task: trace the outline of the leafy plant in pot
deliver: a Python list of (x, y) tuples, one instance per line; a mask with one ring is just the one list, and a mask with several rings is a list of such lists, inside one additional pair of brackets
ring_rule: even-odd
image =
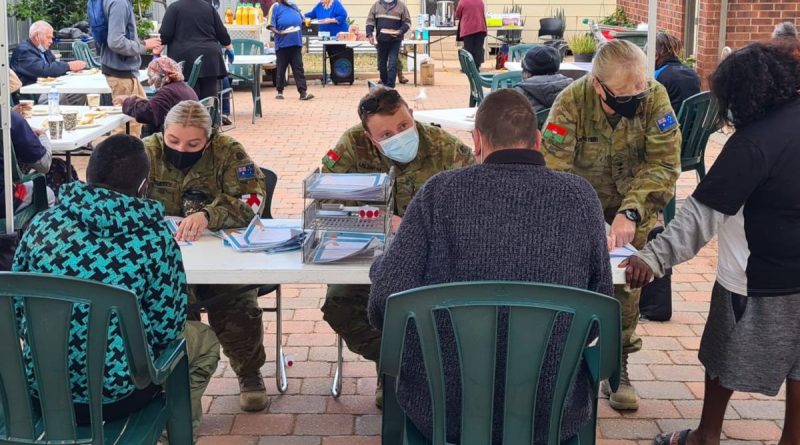
[(568, 45), (574, 56), (575, 62), (591, 62), (596, 50), (596, 42), (594, 37), (589, 34), (579, 34), (567, 38)]

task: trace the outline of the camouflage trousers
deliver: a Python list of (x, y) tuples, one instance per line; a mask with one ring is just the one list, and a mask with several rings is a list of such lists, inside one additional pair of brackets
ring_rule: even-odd
[[(223, 293), (230, 296), (219, 301), (215, 301), (207, 307), (209, 324), (218, 338), (224, 353), (230, 360), (230, 364), (237, 376), (246, 376), (256, 374), (265, 363), (266, 358), (263, 342), (263, 331), (262, 312), (257, 303), (257, 290), (245, 290), (246, 286), (228, 285), (191, 285), (190, 290), (190, 305), (199, 302), (202, 306), (203, 300), (209, 300)], [(237, 293), (237, 289), (244, 290)]]
[(337, 334), (341, 336), (350, 350), (355, 353), (360, 355), (369, 360), (377, 362), (380, 356), (381, 332), (373, 328), (369, 323), (367, 313), (367, 306), (370, 290), (370, 285), (328, 285), (325, 302), (322, 308), (323, 318)]
[[(642, 341), (636, 332), (637, 327), (640, 314), (639, 305), (641, 293), (640, 289), (632, 290), (626, 285), (614, 285), (614, 291), (615, 297), (619, 300), (621, 307), (622, 343), (623, 353), (628, 354), (641, 350), (642, 346)], [(639, 224), (636, 231), (632, 245), (638, 249), (643, 248), (647, 240), (648, 233), (654, 228), (657, 221), (656, 214)], [(608, 213), (605, 218), (608, 220)]]
[(187, 353), (189, 364), (190, 392), (191, 398), (192, 427), (195, 438), (202, 419), (202, 411), (201, 398), (217, 368), (220, 356), (220, 345), (216, 335), (207, 325), (197, 321), (187, 321), (183, 335), (187, 343)]

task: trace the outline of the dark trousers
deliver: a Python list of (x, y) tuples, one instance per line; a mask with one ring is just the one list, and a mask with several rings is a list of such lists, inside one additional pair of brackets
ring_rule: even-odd
[(282, 93), (286, 84), (286, 69), (291, 66), (297, 89), (301, 95), (307, 91), (307, 87), (304, 72), (302, 57), (302, 47), (298, 46), (281, 48), (276, 51), (277, 65), (276, 81), (277, 81), (276, 89), (278, 93)]
[[(225, 116), (229, 116), (231, 113), (231, 93), (223, 94), (221, 108), (222, 106), (222, 114)], [(230, 78), (226, 76), (222, 80), (222, 91), (231, 87)]]
[(380, 357), (381, 333), (370, 325), (367, 315), (367, 307), (371, 285), (330, 284), (327, 289), (326, 300), (321, 309), (323, 313), (323, 318), (337, 334), (341, 336), (350, 350), (372, 361), (378, 362)]
[(484, 60), (484, 42), (487, 34), (484, 32), (480, 32), (463, 37), (464, 50), (471, 54), (477, 67), (479, 70)]
[(398, 61), (402, 40), (398, 39), (392, 41), (384, 42), (378, 41), (377, 46), (378, 70), (379, 68), (381, 82), (387, 87), (394, 88), (397, 75)]
[(217, 97), (219, 90), (219, 79), (215, 76), (213, 77), (202, 77), (198, 78), (193, 89), (197, 94), (199, 101), (208, 97)]

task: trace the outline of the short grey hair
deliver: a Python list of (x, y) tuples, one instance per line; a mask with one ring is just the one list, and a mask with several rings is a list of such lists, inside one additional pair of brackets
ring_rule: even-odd
[(41, 32), (50, 31), (54, 30), (50, 24), (45, 21), (40, 20), (35, 22), (30, 26), (29, 31), (29, 38), (32, 38)]
[(192, 100), (184, 100), (175, 105), (168, 113), (163, 124), (165, 129), (171, 125), (178, 125), (188, 127), (200, 128), (206, 130), (207, 136), (210, 137), (212, 133), (212, 120), (210, 115), (206, 108), (200, 102)]
[(798, 31), (794, 23), (788, 21), (786, 22), (782, 22), (775, 26), (772, 36), (774, 38), (798, 38)]

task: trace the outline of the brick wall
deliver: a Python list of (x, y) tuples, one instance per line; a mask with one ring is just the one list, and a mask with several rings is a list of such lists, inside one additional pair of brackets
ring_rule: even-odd
[[(800, 0), (729, 0), (726, 47), (739, 48), (751, 42), (770, 38), (775, 25), (788, 20), (797, 22), (800, 17)], [(719, 35), (721, 0), (699, 0), (698, 44), (696, 49), (697, 69), (705, 85), (707, 77), (715, 69), (722, 48), (719, 47)], [(684, 0), (660, 0), (658, 12), (658, 28), (666, 30), (682, 38), (684, 37)], [(647, 22), (647, 0), (618, 0), (617, 4), (624, 8), (631, 19), (638, 22)]]

